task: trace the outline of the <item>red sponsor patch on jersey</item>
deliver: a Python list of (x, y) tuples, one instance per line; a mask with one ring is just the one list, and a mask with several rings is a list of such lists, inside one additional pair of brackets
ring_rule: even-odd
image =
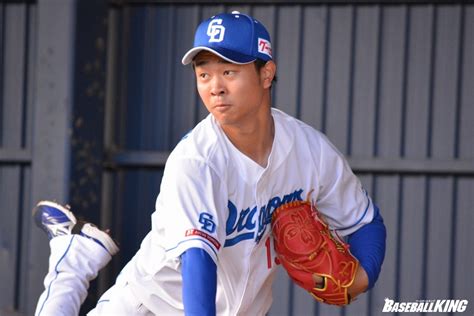
[(190, 236), (198, 236), (204, 238), (213, 244), (217, 250), (219, 250), (221, 246), (219, 242), (213, 237), (206, 233), (197, 229), (189, 229), (185, 232), (185, 236), (187, 237)]

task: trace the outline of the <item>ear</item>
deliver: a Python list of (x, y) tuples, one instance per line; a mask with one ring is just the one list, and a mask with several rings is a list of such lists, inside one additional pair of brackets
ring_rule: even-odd
[(261, 77), (263, 81), (263, 85), (265, 89), (270, 88), (272, 84), (273, 78), (275, 77), (276, 71), (276, 65), (273, 61), (269, 60), (261, 69)]

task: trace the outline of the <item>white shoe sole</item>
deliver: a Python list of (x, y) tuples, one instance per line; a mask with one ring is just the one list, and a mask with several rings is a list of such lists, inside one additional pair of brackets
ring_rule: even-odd
[(94, 225), (90, 223), (85, 223), (81, 230), (81, 235), (92, 239), (98, 243), (108, 251), (111, 256), (115, 255), (119, 251), (118, 247), (111, 237), (105, 232), (100, 229)]

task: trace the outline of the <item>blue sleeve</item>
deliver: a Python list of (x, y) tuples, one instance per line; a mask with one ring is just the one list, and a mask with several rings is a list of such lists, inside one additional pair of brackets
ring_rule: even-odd
[(182, 292), (185, 315), (189, 316), (216, 315), (216, 304), (217, 278), (217, 269), (216, 265), (208, 253), (202, 249), (198, 248), (190, 248), (181, 255), (183, 288)]
[(369, 284), (367, 290), (371, 289), (377, 280), (384, 260), (386, 244), (386, 229), (381, 215), (377, 206), (374, 205), (374, 216), (372, 221), (359, 229), (355, 232), (349, 235), (348, 242), (350, 245), (350, 251), (358, 259), (368, 276)]

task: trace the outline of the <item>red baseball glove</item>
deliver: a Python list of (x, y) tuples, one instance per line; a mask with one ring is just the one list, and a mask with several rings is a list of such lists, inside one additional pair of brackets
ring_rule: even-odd
[[(295, 201), (283, 205), (276, 209), (272, 216), (272, 231), (276, 253), (278, 258), (292, 280), (305, 289), (317, 300), (331, 305), (345, 305), (350, 303), (350, 298), (347, 289), (354, 281), (359, 262), (349, 251), (349, 246), (340, 239), (337, 235), (333, 235), (319, 213), (315, 206), (308, 201)], [(322, 284), (317, 284), (316, 280), (322, 280)]]

